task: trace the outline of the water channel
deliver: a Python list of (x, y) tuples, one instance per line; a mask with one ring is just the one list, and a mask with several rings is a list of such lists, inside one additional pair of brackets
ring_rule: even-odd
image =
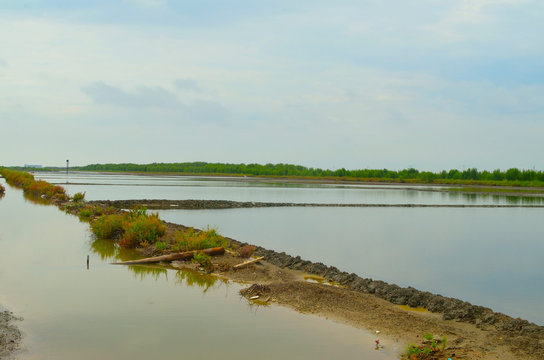
[[(263, 208), (216, 210), (161, 210), (160, 215), (164, 220), (201, 228), (211, 225), (227, 236), (314, 261), (319, 261), (359, 275), (458, 298), (502, 312), (514, 317), (520, 317), (544, 326), (544, 264), (541, 260), (544, 255), (542, 208), (309, 208)], [(64, 186), (71, 192), (85, 191), (87, 199), (202, 199), (275, 202), (417, 204), (518, 204), (542, 205), (543, 197), (516, 197), (500, 195), (482, 195), (429, 191), (429, 187), (404, 186), (293, 184), (223, 178), (219, 179), (177, 176), (85, 173), (70, 174), (69, 184)], [(38, 177), (63, 184), (66, 180), (64, 173), (38, 173)]]
[[(53, 206), (38, 205), (25, 200), (21, 191), (6, 185), (7, 193), (0, 201), (0, 303), (25, 319), (17, 324), (24, 333), (23, 350), (17, 355), (16, 359), (111, 359), (186, 358), (267, 359), (290, 358), (305, 359), (358, 358), (382, 360), (395, 359), (396, 348), (374, 351), (372, 334), (316, 317), (304, 315), (276, 306), (266, 307), (251, 305), (237, 294), (243, 285), (185, 271), (152, 267), (134, 267), (114, 266), (108, 263), (116, 258), (126, 259), (133, 255), (129, 252), (121, 252), (108, 242), (95, 242), (88, 230), (88, 224), (79, 222), (76, 217), (63, 213)], [(90, 255), (90, 268), (86, 266), (86, 256)]]

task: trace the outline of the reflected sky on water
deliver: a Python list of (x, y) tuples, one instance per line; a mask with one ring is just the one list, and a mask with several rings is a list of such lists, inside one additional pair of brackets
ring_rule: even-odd
[[(108, 263), (114, 259), (132, 256), (118, 251), (112, 244), (93, 242), (86, 224), (52, 206), (37, 205), (24, 199), (22, 192), (7, 186), (6, 196), (0, 200), (0, 303), (25, 319), (17, 324), (24, 333), (24, 351), (18, 355), (18, 359), (138, 359), (183, 357), (190, 358), (222, 358), (253, 359), (257, 352), (262, 359), (295, 358), (303, 359), (360, 358), (380, 360), (395, 359), (393, 344), (389, 352), (374, 352), (372, 334), (322, 319), (297, 313), (277, 306), (263, 307), (250, 306), (238, 295), (241, 285), (197, 273), (151, 266), (115, 266)], [(90, 255), (90, 270), (86, 266), (86, 256)]]

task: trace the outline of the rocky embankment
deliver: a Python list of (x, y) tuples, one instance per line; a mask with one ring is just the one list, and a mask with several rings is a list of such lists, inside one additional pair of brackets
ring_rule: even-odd
[(479, 205), (469, 204), (345, 204), (337, 203), (333, 204), (319, 203), (296, 203), (274, 202), (243, 202), (223, 200), (176, 200), (154, 199), (144, 199), (142, 200), (111, 200), (89, 201), (87, 203), (95, 205), (125, 209), (131, 209), (137, 206), (144, 206), (148, 209), (152, 210), (167, 209), (187, 209), (191, 210), (212, 209), (256, 208), (271, 207), (411, 207), (419, 207), (426, 208), (430, 207), (457, 208), (518, 208), (522, 207), (527, 208), (544, 208), (544, 205), (489, 205), (483, 204)]

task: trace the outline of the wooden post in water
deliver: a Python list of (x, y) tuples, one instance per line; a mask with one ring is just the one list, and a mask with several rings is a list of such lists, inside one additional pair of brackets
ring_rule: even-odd
[(86, 261), (87, 265), (87, 270), (89, 270), (89, 255), (87, 255), (87, 263)]

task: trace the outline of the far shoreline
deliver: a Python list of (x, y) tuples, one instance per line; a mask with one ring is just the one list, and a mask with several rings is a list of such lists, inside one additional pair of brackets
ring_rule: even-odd
[[(213, 173), (190, 173), (168, 172), (110, 171), (69, 170), (68, 177), (70, 173), (86, 173), (107, 174), (130, 175), (153, 176), (176, 176), (181, 177), (206, 179), (212, 181), (226, 179), (232, 181), (289, 184), (344, 185), (352, 185), (371, 186), (376, 189), (411, 189), (420, 191), (491, 195), (516, 196), (529, 197), (544, 197), (544, 187), (521, 186), (509, 185), (485, 184), (473, 183), (471, 180), (464, 184), (454, 183), (428, 183), (405, 181), (381, 181), (376, 179), (334, 178), (329, 177), (319, 178), (314, 178), (295, 176), (278, 176), (274, 177), (262, 175), (223, 174)], [(44, 170), (34, 169), (28, 171), (32, 173), (48, 172), (65, 173), (63, 170)], [(70, 182), (58, 184), (72, 184)], [(91, 182), (87, 185), (93, 185)]]

